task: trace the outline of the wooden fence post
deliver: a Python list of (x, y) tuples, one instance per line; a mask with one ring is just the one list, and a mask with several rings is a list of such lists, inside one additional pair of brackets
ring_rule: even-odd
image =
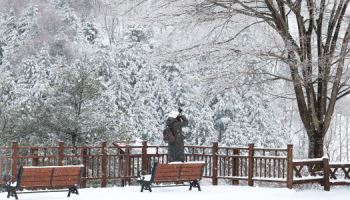
[(61, 166), (63, 165), (64, 155), (64, 142), (59, 142), (58, 157), (58, 165)]
[(82, 158), (82, 164), (84, 165), (83, 169), (81, 182), (80, 187), (82, 188), (86, 188), (86, 182), (87, 172), (88, 166), (87, 168), (88, 162), (88, 154), (87, 147), (84, 147), (82, 150), (81, 154)]
[(324, 190), (326, 191), (330, 191), (330, 174), (329, 159), (327, 158), (323, 158), (323, 162), (324, 178), (324, 182), (323, 180), (324, 186)]
[(248, 184), (249, 186), (253, 186), (254, 184), (253, 178), (254, 168), (254, 144), (249, 144), (248, 147)]
[(119, 175), (121, 178), (121, 185), (123, 188), (126, 184), (125, 177), (124, 179), (125, 175), (125, 151), (124, 151), (120, 148), (118, 148), (118, 152), (120, 156), (119, 157)]
[(17, 172), (18, 156), (18, 144), (17, 142), (13, 142), (12, 145), (12, 176), (15, 177), (16, 177)]
[[(236, 157), (233, 158), (233, 163), (232, 168), (233, 166), (232, 176), (238, 176), (239, 174), (239, 159), (240, 158)], [(240, 154), (240, 150), (238, 149), (233, 149), (233, 155), (237, 155), (238, 156)], [(233, 180), (232, 183), (234, 185), (239, 185), (239, 180)]]
[(287, 147), (287, 188), (292, 189), (293, 187), (293, 146), (292, 144), (288, 144)]
[(32, 166), (38, 166), (39, 164), (38, 149), (37, 147), (31, 147), (30, 150), (30, 154), (32, 157)]
[(148, 161), (147, 150), (148, 146), (147, 145), (147, 141), (143, 141), (142, 144), (142, 168), (141, 166), (142, 172), (147, 173), (148, 173), (149, 169), (148, 171)]
[(102, 144), (102, 156), (101, 161), (102, 159), (101, 168), (102, 173), (101, 182), (101, 187), (106, 187), (107, 185), (107, 144), (108, 143), (104, 142)]
[(212, 184), (214, 185), (218, 185), (218, 177), (217, 179), (218, 173), (218, 156), (217, 158), (218, 150), (218, 142), (214, 142), (212, 148), (212, 162), (213, 160), (212, 167)]

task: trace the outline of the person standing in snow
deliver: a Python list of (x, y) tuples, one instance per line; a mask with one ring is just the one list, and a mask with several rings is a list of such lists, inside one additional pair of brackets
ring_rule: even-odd
[(177, 113), (177, 111), (173, 111), (169, 113), (168, 118), (166, 122), (166, 124), (171, 130), (171, 131), (175, 137), (175, 141), (172, 143), (168, 143), (168, 162), (180, 161), (183, 162), (185, 161), (184, 148), (184, 137), (182, 134), (182, 128), (188, 125), (188, 121), (186, 117), (182, 115), (182, 111), (180, 108)]

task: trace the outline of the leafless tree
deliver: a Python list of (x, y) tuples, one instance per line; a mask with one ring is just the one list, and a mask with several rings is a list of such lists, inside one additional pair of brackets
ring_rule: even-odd
[(245, 0), (204, 0), (196, 6), (209, 13), (232, 13), (256, 18), (271, 27), (280, 38), (284, 47), (275, 51), (263, 52), (264, 56), (277, 59), (288, 66), (290, 75), (289, 79), (271, 74), (274, 78), (283, 78), (292, 82), (300, 116), (307, 133), (309, 141), (309, 158), (315, 158), (323, 156), (324, 137), (330, 125), (335, 106), (337, 101), (350, 93), (350, 87), (348, 83), (347, 70), (348, 46), (350, 35), (350, 22), (348, 5), (350, 0)]

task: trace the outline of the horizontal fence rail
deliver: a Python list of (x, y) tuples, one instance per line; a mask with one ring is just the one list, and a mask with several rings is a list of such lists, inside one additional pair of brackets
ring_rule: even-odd
[(305, 183), (318, 182), (323, 184), (324, 178), (323, 173), (324, 163), (323, 159), (307, 159), (309, 160), (305, 160), (293, 161), (293, 170), (295, 174), (293, 182), (295, 184), (301, 184)]
[(329, 163), (329, 158), (322, 158), (320, 159), (312, 159), (293, 161), (293, 170), (295, 175), (293, 180), (293, 184), (300, 184), (317, 182), (324, 186), (324, 190), (330, 191), (330, 186), (335, 185), (350, 185), (350, 175), (349, 177), (350, 169), (350, 163)]
[(350, 163), (329, 163), (330, 182), (331, 185), (350, 185), (350, 174), (349, 176), (350, 170)]
[[(293, 184), (297, 184), (313, 182), (318, 182), (326, 187), (330, 185), (350, 185), (350, 164), (333, 163), (329, 163), (327, 159), (317, 159), (297, 161), (293, 161), (293, 146), (289, 145), (285, 148), (258, 148), (251, 144), (247, 147), (221, 147), (216, 142), (211, 146), (185, 146), (185, 161), (203, 161), (205, 164), (203, 171), (203, 177), (211, 179), (213, 185), (217, 185), (219, 180), (230, 180), (234, 184), (238, 184), (242, 181), (246, 182), (249, 186), (253, 186), (256, 181), (272, 182), (286, 184), (287, 188), (292, 188)], [(127, 184), (132, 184), (140, 174), (149, 174), (154, 163), (168, 163), (167, 146), (157, 145), (148, 145), (146, 141), (139, 145), (135, 145), (115, 144), (109, 147), (105, 141), (99, 146), (66, 146), (62, 141), (56, 146), (47, 147), (33, 146), (20, 146), (14, 142), (11, 147), (0, 148), (0, 176), (11, 175), (15, 177), (19, 166), (36, 166), (73, 165), (84, 164), (81, 187), (86, 187), (88, 183), (90, 185), (105, 187), (111, 185), (119, 184), (123, 186)], [(0, 181), (0, 185), (4, 183)]]

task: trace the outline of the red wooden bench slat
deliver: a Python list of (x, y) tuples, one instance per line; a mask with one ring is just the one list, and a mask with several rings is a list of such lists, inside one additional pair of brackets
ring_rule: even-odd
[(181, 177), (184, 178), (190, 178), (196, 180), (194, 179), (198, 179), (202, 176), (198, 173), (194, 173), (190, 174), (184, 174), (180, 175), (180, 179)]
[(53, 185), (50, 187), (65, 187), (74, 186), (76, 184), (76, 180), (75, 182), (71, 182), (63, 180), (61, 181), (54, 181), (56, 182), (51, 184)]
[(23, 170), (23, 176), (50, 176), (52, 172), (52, 168), (30, 168), (24, 167)]
[(159, 183), (164, 182), (174, 182), (178, 181), (178, 179), (174, 179), (174, 177), (162, 177), (162, 179), (158, 179), (153, 181)]
[(62, 185), (64, 182), (67, 186), (71, 186), (74, 185), (78, 183), (79, 179), (78, 177), (73, 177), (75, 178), (68, 178), (70, 179), (64, 178), (58, 178), (52, 181), (52, 186)]
[(23, 173), (21, 179), (21, 187), (25, 188), (30, 187), (42, 187), (48, 185), (50, 185), (50, 177), (52, 173), (52, 168), (32, 168), (24, 167), (23, 169)]
[(32, 183), (30, 182), (38, 183), (42, 183), (48, 185), (50, 184), (50, 177), (40, 177), (40, 179), (36, 177), (26, 177), (25, 180), (22, 180), (21, 185), (24, 186), (27, 184), (25, 183)]
[(158, 179), (162, 179), (164, 177), (178, 177), (179, 175), (178, 171), (177, 173), (162, 173), (156, 174), (154, 178), (155, 180)]
[(79, 167), (78, 169), (68, 169), (70, 170), (63, 169), (65, 170), (57, 169), (58, 168), (54, 169), (52, 177), (53, 175), (53, 177), (64, 176), (78, 176), (80, 175), (80, 171)]
[(165, 169), (161, 169), (157, 170), (157, 173), (161, 174), (165, 174), (170, 173), (168, 174), (174, 173), (172, 174), (179, 173), (180, 168), (177, 169), (169, 170), (167, 169), (163, 170)]
[(23, 167), (23, 172), (26, 173), (44, 173), (51, 172), (52, 168), (52, 167), (39, 168), (27, 167)]

